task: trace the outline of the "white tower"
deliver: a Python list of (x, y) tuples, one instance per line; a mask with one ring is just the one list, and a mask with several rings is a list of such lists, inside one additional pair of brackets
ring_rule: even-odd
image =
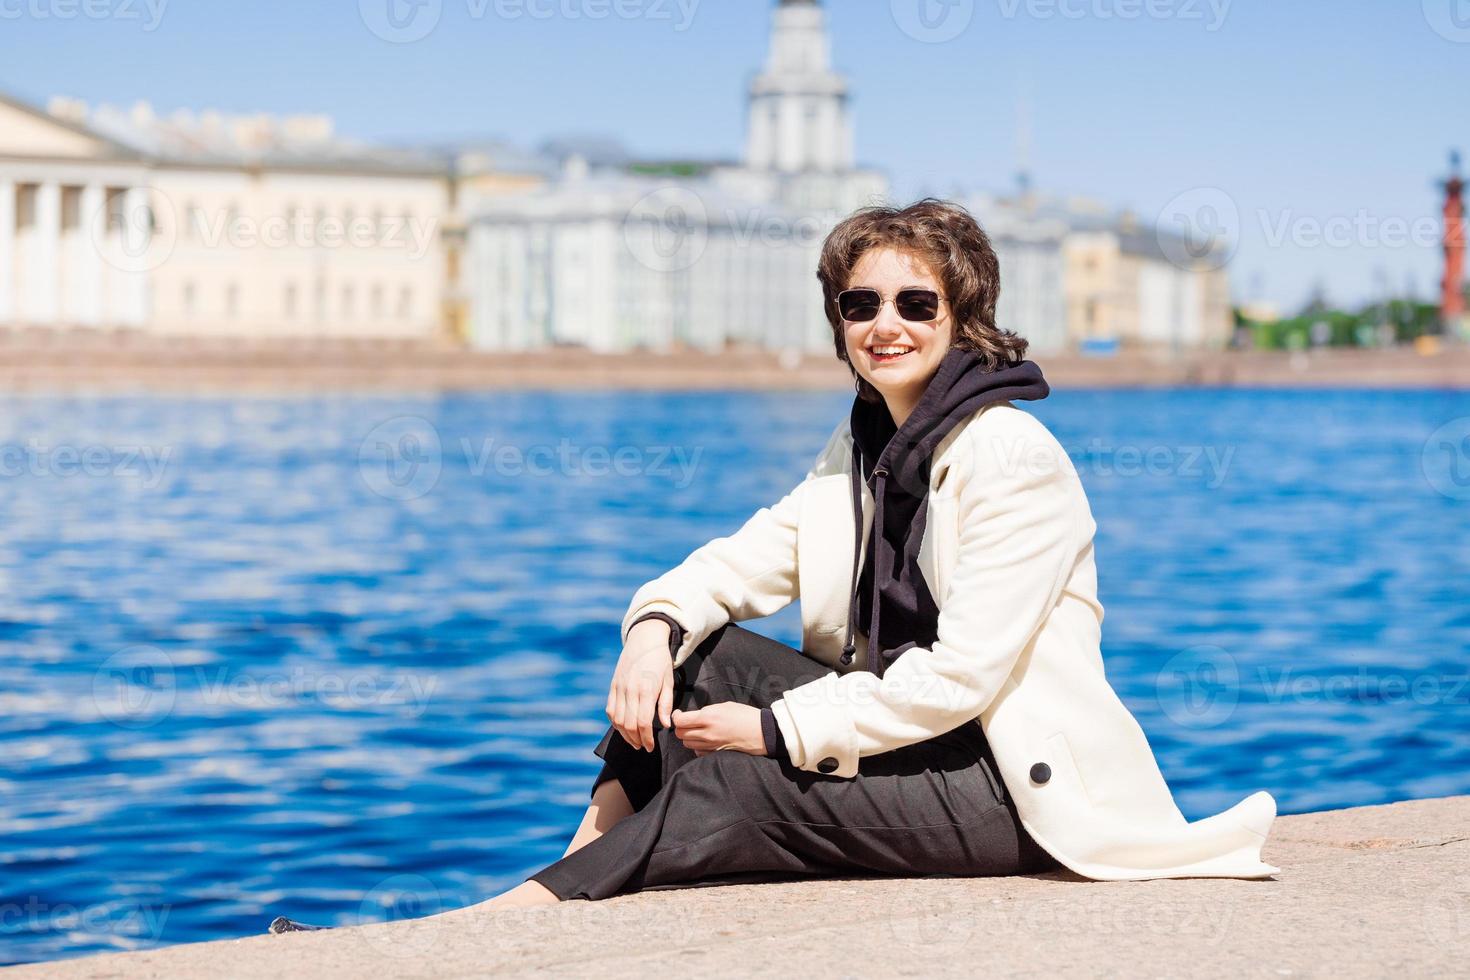
[(825, 14), (819, 0), (780, 0), (775, 12), (770, 53), (764, 71), (752, 81), (749, 98), (746, 166), (755, 171), (773, 171), (785, 174), (845, 172), (853, 169), (854, 153), (846, 80), (831, 69)]

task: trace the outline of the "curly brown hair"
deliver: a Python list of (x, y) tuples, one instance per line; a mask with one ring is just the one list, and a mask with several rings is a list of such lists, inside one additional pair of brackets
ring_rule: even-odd
[(832, 328), (837, 356), (852, 371), (859, 396), (872, 403), (882, 400), (878, 391), (857, 373), (847, 354), (844, 323), (837, 306), (837, 294), (850, 287), (852, 272), (864, 254), (875, 248), (889, 247), (921, 259), (942, 283), (953, 321), (953, 345), (974, 351), (991, 371), (1011, 366), (1023, 360), (1029, 343), (1014, 332), (997, 327), (995, 317), (1000, 288), (1000, 264), (988, 236), (966, 209), (952, 202), (927, 197), (901, 209), (879, 205), (860, 209), (837, 225), (824, 241), (817, 274), (823, 288), (825, 313)]

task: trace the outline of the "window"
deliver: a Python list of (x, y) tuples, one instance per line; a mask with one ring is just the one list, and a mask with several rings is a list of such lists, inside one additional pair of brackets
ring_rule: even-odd
[(340, 315), (343, 320), (351, 319), (355, 314), (355, 291), (353, 286), (349, 284), (343, 286), (341, 292), (341, 306)]
[(187, 282), (183, 285), (182, 296), (182, 304), (184, 316), (191, 317), (196, 315), (197, 295), (197, 287), (192, 280)]
[(412, 306), (412, 289), (408, 286), (403, 286), (400, 290), (398, 301), (397, 316), (401, 318), (409, 317)]
[(284, 316), (288, 319), (293, 320), (297, 317), (298, 303), (298, 289), (296, 283), (292, 282), (285, 285), (283, 297), (283, 308)]
[(238, 284), (232, 283), (227, 286), (225, 296), (225, 304), (226, 318), (232, 320), (237, 319), (239, 314), (239, 289)]

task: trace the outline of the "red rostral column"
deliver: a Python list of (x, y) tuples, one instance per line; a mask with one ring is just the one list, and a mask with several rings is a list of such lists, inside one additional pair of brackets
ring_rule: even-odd
[(1444, 237), (1445, 271), (1442, 286), (1441, 321), (1447, 333), (1453, 330), (1459, 323), (1465, 311), (1463, 284), (1466, 241), (1463, 198), (1464, 182), (1459, 174), (1460, 158), (1458, 151), (1451, 154), (1451, 174), (1443, 184), (1446, 195), (1444, 207)]

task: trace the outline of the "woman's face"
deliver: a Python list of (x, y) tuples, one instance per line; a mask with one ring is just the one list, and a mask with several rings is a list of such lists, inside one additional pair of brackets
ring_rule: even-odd
[(911, 288), (931, 289), (944, 298), (944, 286), (921, 259), (891, 248), (876, 248), (865, 253), (854, 268), (848, 288), (874, 288), (885, 301), (876, 319), (864, 322), (844, 321), (847, 356), (859, 374), (881, 393), (890, 407), (916, 404), (951, 344), (952, 324), (948, 302), (940, 302), (938, 318), (932, 322), (911, 322), (900, 319), (892, 301), (900, 289)]

